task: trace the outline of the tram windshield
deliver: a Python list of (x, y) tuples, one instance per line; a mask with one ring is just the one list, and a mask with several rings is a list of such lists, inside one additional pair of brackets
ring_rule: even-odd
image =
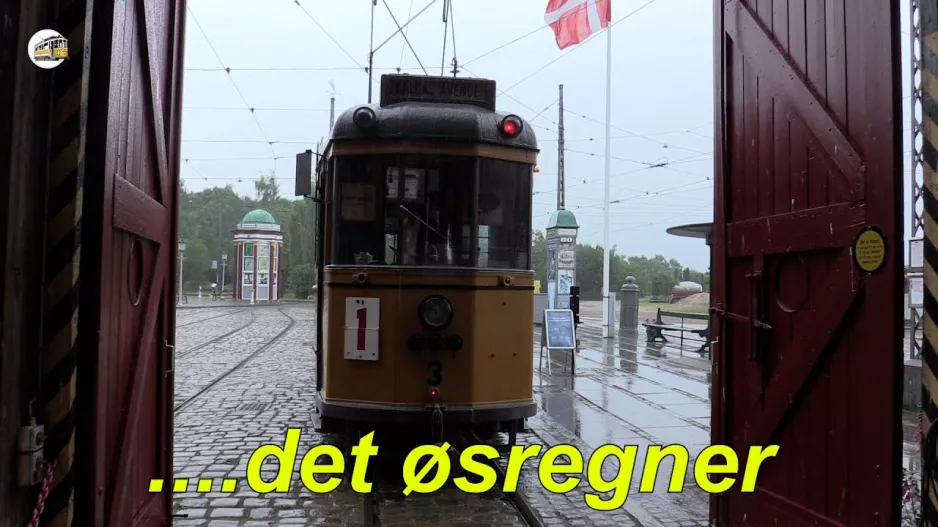
[[(337, 158), (334, 172), (332, 265), (370, 265), (472, 267), (496, 269), (530, 269), (531, 237), (530, 233), (531, 213), (532, 170), (530, 165), (493, 159), (438, 156), (354, 156)], [(477, 212), (473, 214), (473, 204), (477, 204)]]

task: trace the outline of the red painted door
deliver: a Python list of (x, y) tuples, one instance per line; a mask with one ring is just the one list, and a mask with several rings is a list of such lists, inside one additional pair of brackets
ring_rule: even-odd
[(719, 526), (899, 525), (898, 491), (901, 438), (900, 422), (903, 237), (898, 3), (879, 0), (722, 0), (715, 3), (716, 182), (713, 258), (715, 400), (713, 406), (713, 443), (731, 445), (739, 454), (741, 471), (750, 445), (778, 444), (778, 456), (765, 462), (753, 493), (739, 492), (740, 477), (731, 492), (712, 497), (712, 522)]
[[(177, 207), (184, 21), (186, 12), (184, 0), (134, 0), (94, 5), (89, 109), (88, 178), (94, 200), (85, 199), (103, 211), (91, 226), (101, 231), (90, 234), (100, 238), (100, 277), (95, 291), (88, 291), (100, 305), (100, 318), (96, 321), (97, 369), (94, 397), (93, 426), (95, 502), (91, 511), (91, 525), (115, 527), (171, 525), (172, 507), (173, 351), (175, 321), (178, 220)], [(154, 478), (165, 480), (163, 492), (149, 492), (149, 483)]]

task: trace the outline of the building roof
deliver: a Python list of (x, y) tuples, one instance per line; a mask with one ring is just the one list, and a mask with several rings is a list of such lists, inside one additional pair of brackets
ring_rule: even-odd
[(549, 229), (554, 228), (579, 228), (574, 214), (568, 210), (557, 210), (550, 217), (547, 228)]
[(243, 218), (241, 222), (243, 224), (259, 223), (270, 224), (277, 224), (277, 223), (273, 216), (268, 212), (262, 209), (256, 209), (247, 213)]

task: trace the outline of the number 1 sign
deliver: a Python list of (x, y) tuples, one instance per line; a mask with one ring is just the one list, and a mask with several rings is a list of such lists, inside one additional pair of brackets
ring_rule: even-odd
[(348, 360), (362, 360), (377, 361), (379, 356), (379, 332), (380, 304), (378, 298), (369, 298), (351, 297), (346, 299), (344, 357)]

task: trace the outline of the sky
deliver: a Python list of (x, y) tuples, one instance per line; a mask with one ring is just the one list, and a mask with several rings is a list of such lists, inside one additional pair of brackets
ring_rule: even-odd
[[(272, 169), (286, 198), (292, 196), (296, 155), (328, 136), (330, 97), (334, 95), (336, 114), (367, 101), (371, 3), (367, 0), (191, 0), (188, 4), (184, 87), (182, 179), (190, 191), (231, 184), (240, 195), (254, 196), (253, 181)], [(451, 75), (453, 54), (461, 66), (459, 76), (492, 78), (499, 88), (498, 110), (519, 114), (535, 127), (540, 150), (534, 197), (534, 228), (543, 230), (557, 205), (558, 86), (563, 83), (565, 143), (566, 207), (578, 217), (580, 242), (595, 244), (603, 243), (606, 33), (561, 52), (543, 18), (547, 0), (454, 0), (444, 51), (443, 0), (379, 0), (374, 10), (374, 70), (373, 101), (378, 102), (380, 74), (400, 72)], [(713, 27), (711, 2), (696, 0), (613, 0), (612, 55), (611, 242), (620, 254), (653, 256), (658, 253), (698, 270), (706, 270), (710, 259), (703, 240), (669, 236), (664, 230), (675, 225), (712, 221), (713, 185)], [(903, 58), (908, 63), (908, 12), (903, 2)], [(429, 5), (405, 30), (407, 43), (396, 28)], [(904, 95), (908, 94), (908, 73), (903, 74)]]

